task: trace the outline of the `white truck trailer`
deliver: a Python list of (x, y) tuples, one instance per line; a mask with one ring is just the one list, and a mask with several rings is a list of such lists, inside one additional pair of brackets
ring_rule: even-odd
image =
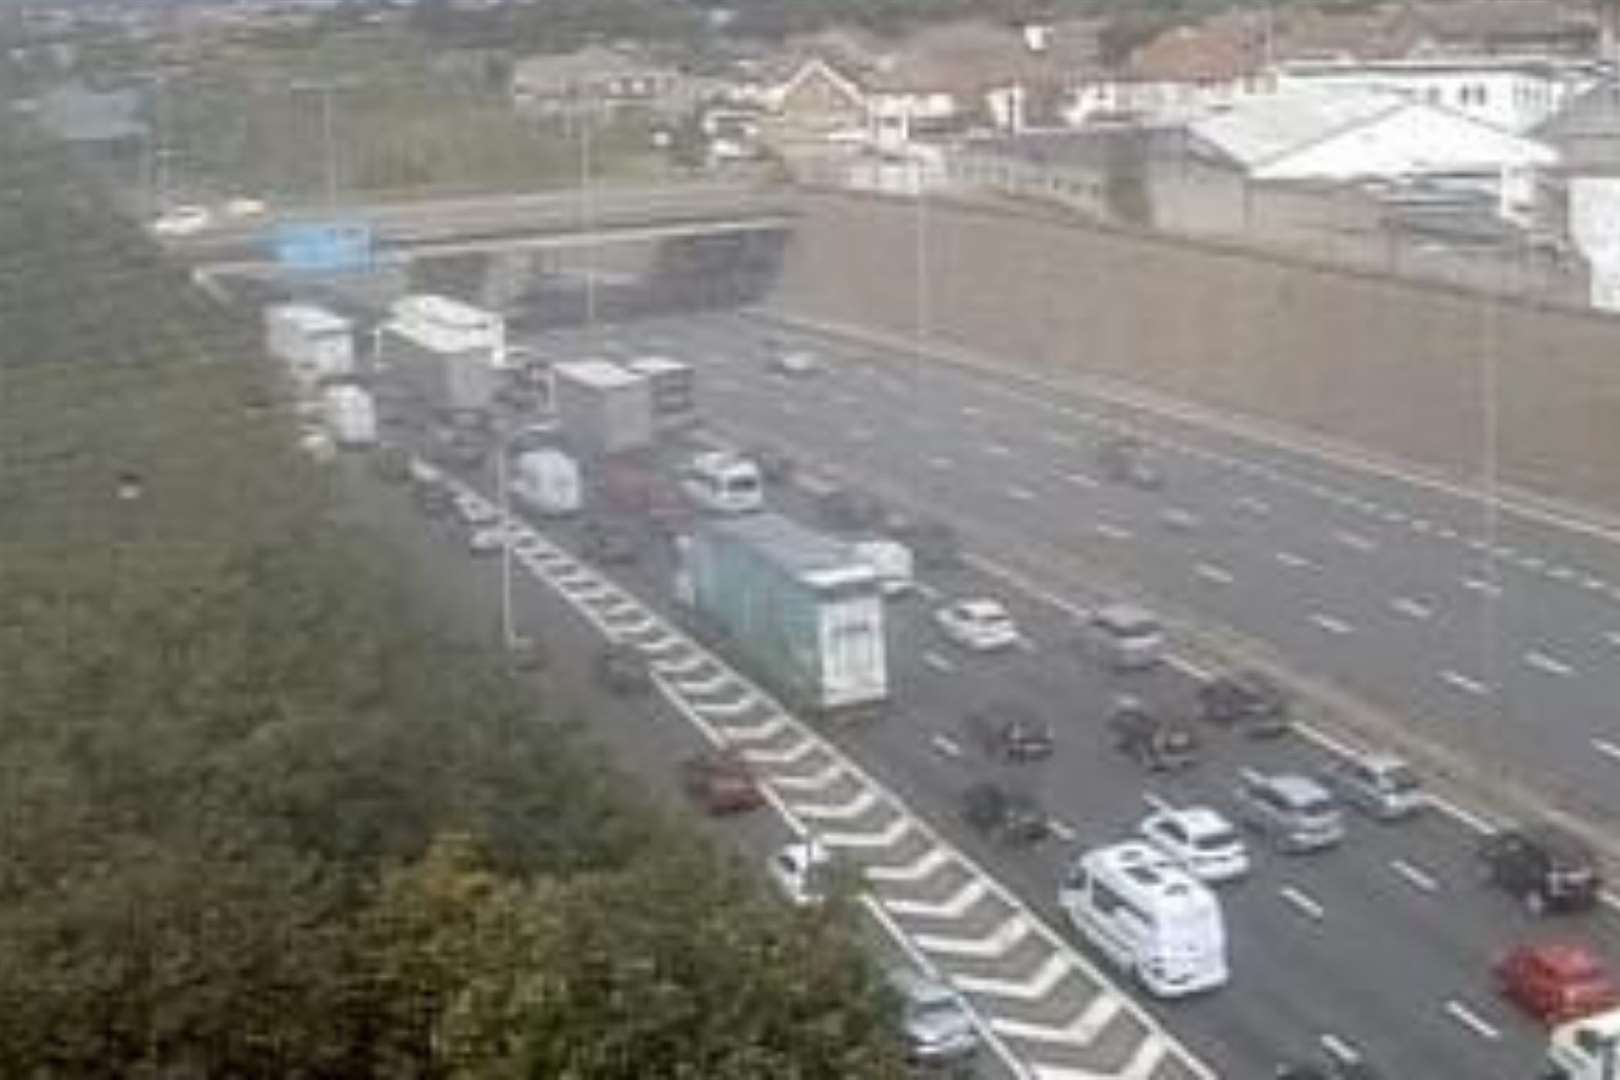
[(646, 447), (654, 441), (651, 387), (648, 378), (609, 361), (597, 359), (556, 364), (552, 372), (557, 417), (560, 427), (572, 445), (582, 452), (593, 456), (617, 454)]
[(775, 514), (763, 513), (741, 518), (703, 520), (681, 544), (678, 592), (705, 619), (723, 629), (740, 662), (792, 706), (822, 713), (860, 712), (883, 703), (888, 697), (883, 597), (877, 572), (846, 545)]
[(371, 395), (359, 386), (351, 384), (336, 384), (327, 387), (324, 394), (327, 428), (334, 443), (341, 448), (358, 448), (374, 445), (377, 438), (377, 424), (375, 407)]
[(380, 361), (394, 368), (412, 396), (432, 409), (447, 414), (481, 413), (489, 409), (509, 361), (504, 318), (446, 297), (430, 295), (410, 295), (392, 303), (389, 319), (379, 327), (377, 341)]
[(295, 380), (306, 388), (324, 381), (351, 377), (355, 374), (354, 326), (349, 320), (314, 305), (289, 303), (269, 306), (264, 311), (266, 352), (286, 363)]
[(695, 426), (699, 420), (697, 402), (695, 369), (690, 364), (660, 356), (648, 356), (629, 361), (625, 369), (648, 379), (652, 425), (659, 435), (677, 433)]

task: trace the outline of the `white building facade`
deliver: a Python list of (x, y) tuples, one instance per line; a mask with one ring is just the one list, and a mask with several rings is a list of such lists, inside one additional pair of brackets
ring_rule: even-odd
[(1533, 129), (1560, 110), (1568, 100), (1591, 85), (1594, 76), (1587, 65), (1544, 60), (1428, 58), (1371, 61), (1293, 61), (1276, 67), (1276, 88), (1281, 92), (1302, 88), (1361, 91), (1371, 90), (1398, 94), (1410, 100), (1458, 112), (1509, 132), (1521, 133)]

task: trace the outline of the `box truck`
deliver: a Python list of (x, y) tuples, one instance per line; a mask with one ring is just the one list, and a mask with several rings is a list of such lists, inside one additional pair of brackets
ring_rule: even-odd
[(737, 654), (733, 657), (793, 707), (824, 713), (862, 712), (881, 705), (888, 696), (883, 600), (879, 578), (869, 563), (855, 556), (848, 545), (808, 529), (777, 514), (763, 513), (743, 518), (702, 520), (680, 542), (677, 593), (705, 623), (720, 627)]
[(586, 360), (556, 364), (553, 369), (553, 385), (558, 423), (570, 443), (582, 452), (592, 455), (613, 455), (646, 447), (654, 441), (650, 382), (645, 377), (607, 360)]
[(664, 435), (688, 430), (698, 423), (695, 370), (690, 364), (659, 356), (648, 356), (631, 361), (625, 365), (626, 369), (646, 379), (649, 387), (652, 426), (657, 434)]
[(354, 448), (373, 445), (378, 437), (375, 408), (370, 394), (360, 387), (352, 384), (339, 384), (327, 387), (325, 392), (326, 424), (333, 442), (339, 447)]
[(391, 304), (389, 317), (377, 330), (378, 359), (394, 369), (411, 396), (442, 415), (483, 414), (490, 408), (509, 361), (504, 320), (499, 316), (445, 297), (413, 294)]
[(551, 517), (566, 516), (579, 512), (583, 502), (580, 468), (573, 458), (559, 450), (547, 448), (525, 452), (514, 461), (508, 483), (511, 497), (541, 515)]
[(286, 363), (296, 380), (307, 386), (328, 380), (351, 377), (355, 372), (354, 327), (350, 321), (320, 307), (304, 304), (281, 304), (267, 307), (264, 312), (266, 351), (272, 356)]
[(1546, 1051), (1545, 1069), (1539, 1075), (1547, 1080), (1620, 1080), (1620, 1007), (1556, 1026), (1551, 1032)]

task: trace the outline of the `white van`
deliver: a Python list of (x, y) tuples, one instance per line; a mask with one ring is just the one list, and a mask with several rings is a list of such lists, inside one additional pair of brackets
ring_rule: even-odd
[(682, 471), (680, 483), (683, 491), (696, 506), (712, 512), (732, 514), (748, 513), (764, 509), (763, 479), (757, 466), (750, 460), (726, 451), (707, 451), (696, 455)]
[(370, 446), (376, 442), (377, 430), (375, 406), (371, 395), (360, 387), (350, 384), (340, 384), (327, 387), (324, 395), (328, 432), (336, 446), (348, 448)]
[(1220, 987), (1228, 978), (1224, 921), (1219, 901), (1212, 891), (1151, 846), (1141, 841), (1129, 841), (1085, 852), (1073, 864), (1060, 887), (1059, 901), (1078, 933), (1158, 998), (1179, 997)]
[(583, 503), (580, 469), (572, 457), (555, 448), (527, 451), (519, 456), (513, 466), (514, 476), (508, 481), (511, 495), (540, 515), (551, 517), (567, 516), (579, 512)]
[(856, 557), (871, 566), (877, 574), (883, 594), (887, 597), (903, 595), (914, 587), (914, 560), (910, 548), (898, 542), (887, 540), (858, 541), (854, 546)]
[(1620, 1042), (1620, 1007), (1562, 1024), (1552, 1030), (1547, 1047), (1545, 1069), (1541, 1075), (1548, 1080), (1609, 1080), (1616, 1070), (1610, 1067), (1610, 1058), (1620, 1058), (1620, 1050), (1615, 1049)]

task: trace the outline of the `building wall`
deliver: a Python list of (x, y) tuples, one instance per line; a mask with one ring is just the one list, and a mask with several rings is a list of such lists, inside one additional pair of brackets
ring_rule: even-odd
[(1468, 479), (1478, 478), (1487, 414), (1483, 394), (1494, 364), (1503, 481), (1620, 512), (1620, 425), (1612, 422), (1620, 403), (1620, 322), (1608, 317), (1505, 300), (1454, 288), (1403, 281), (1294, 259), (1073, 223), (1057, 215), (934, 202), (929, 205), (926, 267), (916, 265), (918, 214), (909, 200), (808, 191), (772, 303), (787, 311), (898, 335), (914, 333), (920, 275), (925, 272), (929, 337), (1025, 372), (1109, 379), (1357, 446)]

